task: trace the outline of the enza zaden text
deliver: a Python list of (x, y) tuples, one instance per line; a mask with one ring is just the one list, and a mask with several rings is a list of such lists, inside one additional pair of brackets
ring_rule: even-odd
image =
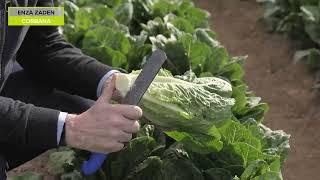
[(17, 15), (22, 16), (51, 16), (55, 15), (55, 11), (53, 10), (32, 10), (28, 9), (30, 10), (19, 10), (17, 11)]
[(21, 26), (19, 25), (28, 26), (35, 26), (39, 25), (50, 26), (48, 25), (56, 26), (60, 26), (64, 25), (64, 11), (62, 7), (9, 7), (8, 10), (8, 25), (11, 26)]

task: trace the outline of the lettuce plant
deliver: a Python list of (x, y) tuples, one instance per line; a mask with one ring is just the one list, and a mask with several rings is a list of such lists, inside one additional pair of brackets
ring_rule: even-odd
[(124, 70), (130, 73), (116, 79), (116, 88), (125, 96), (153, 49), (161, 49), (166, 52), (168, 59), (163, 66), (164, 70), (159, 73), (142, 99), (139, 105), (144, 110), (144, 116), (140, 121), (142, 128), (122, 151), (109, 154), (109, 158), (95, 175), (88, 177), (84, 177), (80, 170), (81, 163), (89, 157), (89, 152), (72, 149), (61, 149), (51, 155), (50, 165), (55, 167), (53, 173), (65, 180), (75, 179), (80, 180), (164, 180), (223, 180), (238, 179), (245, 180), (282, 179), (281, 168), (287, 157), (289, 146), (289, 135), (282, 131), (273, 131), (261, 124), (268, 109), (268, 104), (261, 102), (261, 97), (256, 97), (243, 80), (244, 71), (241, 65), (246, 57), (231, 57), (223, 46), (216, 38), (216, 33), (210, 29), (208, 21), (209, 13), (196, 7), (190, 0), (71, 0), (62, 0), (66, 10), (66, 25), (63, 29), (63, 33), (67, 39), (80, 49), (104, 63)]

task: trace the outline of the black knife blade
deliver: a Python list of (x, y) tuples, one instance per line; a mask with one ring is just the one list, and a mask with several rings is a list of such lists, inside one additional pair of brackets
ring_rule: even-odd
[(165, 53), (161, 50), (155, 50), (145, 64), (142, 70), (135, 81), (131, 88), (124, 98), (121, 103), (123, 104), (134, 105), (138, 105), (139, 102), (143, 96), (161, 68), (161, 67), (167, 58)]

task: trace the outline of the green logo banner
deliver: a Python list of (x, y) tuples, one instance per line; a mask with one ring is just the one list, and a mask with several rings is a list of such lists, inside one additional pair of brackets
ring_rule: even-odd
[(60, 26), (64, 25), (64, 8), (62, 7), (9, 7), (8, 10), (8, 26)]

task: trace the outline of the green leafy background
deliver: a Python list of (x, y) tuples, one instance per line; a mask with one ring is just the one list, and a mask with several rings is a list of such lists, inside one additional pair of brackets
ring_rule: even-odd
[(157, 126), (141, 121), (143, 126), (135, 138), (130, 141), (125, 149), (119, 152), (110, 154), (108, 159), (100, 170), (94, 176), (86, 177), (80, 172), (81, 163), (89, 157), (89, 152), (66, 148), (60, 149), (51, 154), (49, 163), (52, 173), (64, 180), (98, 179), (115, 180), (161, 180), (225, 180), (236, 179), (246, 180), (253, 179), (258, 180), (271, 179), (275, 180), (282, 179), (281, 168), (288, 155), (289, 145), (289, 135), (282, 131), (273, 131), (261, 124), (265, 114), (268, 110), (268, 105), (264, 103), (249, 90), (243, 79), (244, 72), (242, 65), (246, 57), (231, 57), (224, 46), (216, 40), (216, 33), (210, 29), (208, 21), (210, 13), (195, 7), (192, 1), (188, 0), (61, 0), (58, 4), (65, 7), (66, 23), (62, 30), (66, 39), (87, 54), (106, 64), (130, 73), (141, 68), (154, 49), (163, 49), (169, 57), (164, 66), (175, 78), (193, 82), (198, 77), (217, 77), (223, 79), (231, 85), (232, 91), (223, 91), (223, 96), (235, 99), (228, 118), (218, 119), (222, 121), (210, 127), (207, 134), (212, 136), (200, 137), (180, 130), (166, 132)]

